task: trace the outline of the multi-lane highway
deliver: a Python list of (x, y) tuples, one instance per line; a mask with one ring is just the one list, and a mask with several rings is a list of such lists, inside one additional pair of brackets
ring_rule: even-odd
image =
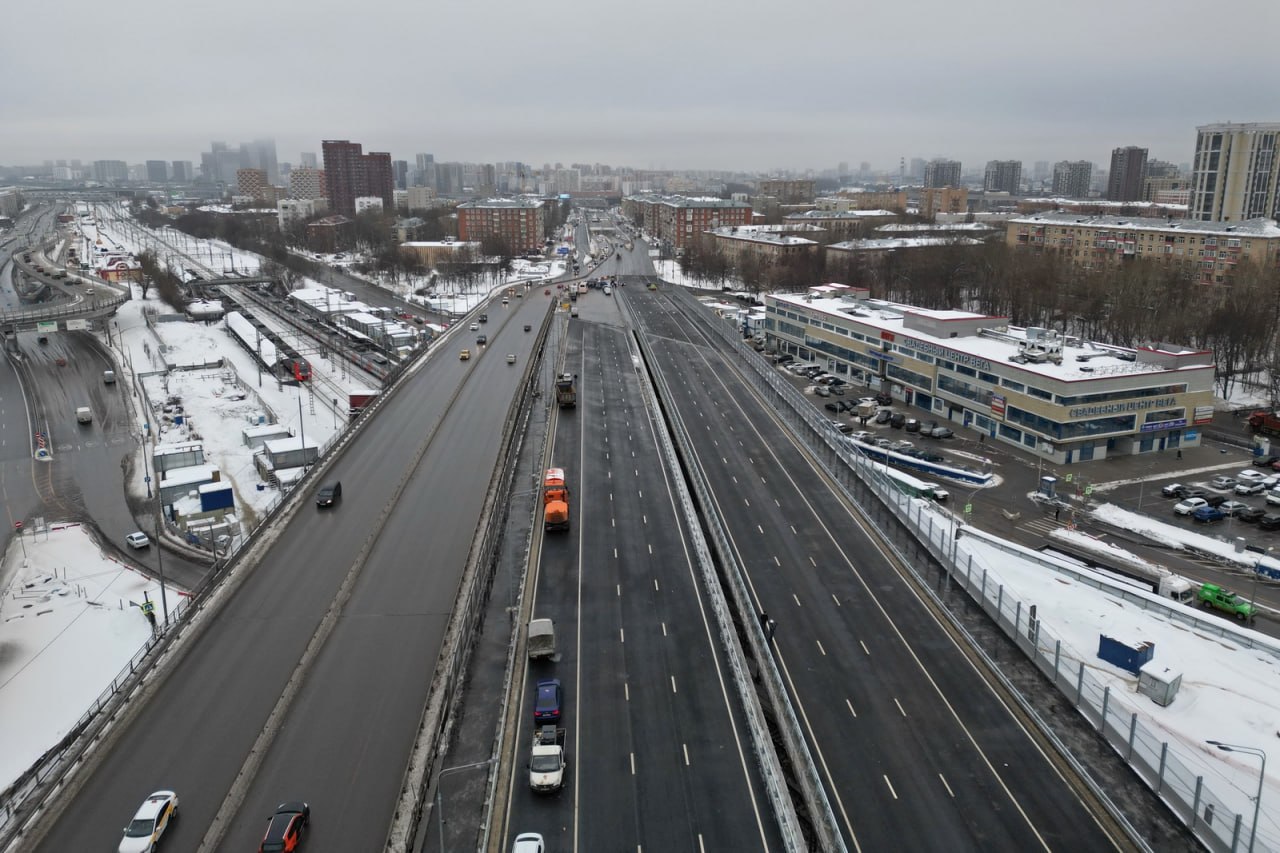
[[(635, 360), (615, 301), (596, 290), (576, 302), (585, 323), (572, 323), (564, 369), (578, 375), (578, 405), (559, 416), (551, 462), (568, 470), (573, 489), (574, 527), (569, 534), (550, 532), (544, 536), (533, 612), (556, 620), (560, 653), (553, 664), (539, 663), (526, 673), (524, 695), (530, 696), (536, 678), (558, 677), (566, 687), (565, 725), (571, 766), (565, 790), (550, 797), (529, 792), (525, 773), (514, 773), (503, 837), (538, 830), (554, 849), (569, 851), (664, 849), (744, 850), (776, 848), (778, 839), (716, 631), (699, 583), (684, 518), (658, 451), (654, 425), (642, 398)], [(515, 766), (525, 766), (533, 729), (528, 700), (522, 704), (517, 722)]]
[[(376, 850), (385, 838), (401, 778), (492, 470), (509, 403), (532, 351), (534, 335), (521, 331), (524, 323), (539, 325), (550, 300), (528, 297), (490, 308), (489, 347), (462, 363), (455, 350), (473, 342), (451, 338), (428, 369), (413, 376), (324, 475), (344, 483), (343, 504), (321, 512), (308, 500), (318, 481), (298, 497), (297, 517), (267, 538), (265, 552), (165, 679), (152, 685), (153, 696), (78, 780), (79, 789), (60, 812), (38, 850), (88, 849), (109, 843), (146, 793), (163, 787), (180, 791), (183, 816), (167, 844), (178, 849), (250, 849), (277, 801), (305, 798), (313, 808), (312, 851)], [(517, 354), (517, 365), (506, 364), (507, 352)]]

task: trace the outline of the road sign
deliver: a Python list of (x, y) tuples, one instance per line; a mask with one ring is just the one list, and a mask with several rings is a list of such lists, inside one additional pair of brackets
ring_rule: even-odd
[(1093, 486), (1094, 485), (1090, 484), (1085, 486), (1084, 493), (1087, 496), (1091, 495), (1093, 491)]
[(964, 508), (964, 513), (967, 515), (972, 513), (972, 504), (967, 502)]
[(139, 605), (143, 614), (148, 614), (154, 612), (155, 606), (153, 602), (149, 600), (144, 600), (141, 605)]
[(14, 526), (15, 530), (21, 530), (23, 527), (23, 521), (15, 521)]
[(1065, 476), (1064, 480), (1069, 483), (1072, 482), (1073, 478), (1073, 474), (1068, 472)]

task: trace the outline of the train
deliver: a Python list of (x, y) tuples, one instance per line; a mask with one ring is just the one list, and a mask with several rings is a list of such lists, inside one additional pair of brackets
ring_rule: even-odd
[(302, 356), (276, 333), (251, 314), (243, 311), (230, 311), (225, 316), (226, 327), (248, 352), (254, 355), (261, 365), (282, 381), (301, 383), (311, 381), (312, 369), (307, 359)]

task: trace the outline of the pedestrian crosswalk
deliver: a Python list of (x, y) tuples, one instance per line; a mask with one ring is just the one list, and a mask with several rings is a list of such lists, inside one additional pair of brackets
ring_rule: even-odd
[(1055, 521), (1053, 517), (1048, 516), (1031, 519), (1018, 525), (1018, 529), (1030, 532), (1042, 536), (1048, 536), (1052, 531), (1066, 527), (1067, 523), (1061, 520)]

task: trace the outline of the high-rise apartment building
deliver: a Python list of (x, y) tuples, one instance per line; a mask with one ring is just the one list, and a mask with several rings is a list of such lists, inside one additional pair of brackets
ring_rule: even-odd
[(361, 144), (342, 140), (327, 140), (322, 142), (325, 179), (330, 201), (330, 209), (335, 213), (353, 216), (356, 211), (355, 198), (375, 195), (383, 200), (384, 210), (394, 209), (394, 184), (390, 153), (372, 152), (363, 155)]
[(396, 160), (392, 162), (392, 170), (395, 189), (406, 189), (408, 185), (408, 163), (404, 160)]
[(265, 200), (269, 198), (268, 188), (271, 187), (265, 170), (253, 168), (244, 168), (237, 170), (236, 177), (237, 194), (259, 200)]
[(366, 181), (364, 192), (357, 194), (378, 197), (382, 199), (384, 210), (390, 211), (395, 209), (394, 195), (395, 183), (391, 155), (387, 152), (371, 152), (365, 155), (365, 177)]
[(248, 143), (242, 143), (240, 147), (240, 168), (260, 169), (266, 173), (268, 184), (273, 185), (280, 183), (275, 143), (273, 139), (259, 139)]
[(176, 183), (190, 183), (194, 181), (195, 174), (192, 161), (172, 161), (172, 180)]
[(931, 160), (925, 165), (924, 174), (924, 184), (925, 188), (957, 187), (961, 186), (961, 162), (939, 158)]
[(1054, 164), (1052, 190), (1054, 195), (1070, 198), (1081, 199), (1089, 197), (1093, 165), (1090, 161), (1060, 161)]
[(107, 160), (100, 160), (93, 163), (92, 172), (94, 180), (105, 183), (115, 183), (128, 181), (129, 171), (128, 165), (125, 161)]
[(169, 180), (168, 165), (167, 161), (159, 160), (149, 160), (145, 162), (147, 177), (147, 181), (153, 183), (164, 183)]
[(987, 162), (984, 175), (984, 190), (988, 192), (1007, 192), (1011, 194), (1018, 194), (1021, 182), (1022, 162), (1017, 160), (993, 160)]
[(318, 199), (327, 197), (325, 181), (325, 173), (321, 170), (311, 167), (300, 167), (291, 170), (289, 176), (289, 196), (294, 199)]
[(1143, 198), (1148, 153), (1148, 149), (1130, 146), (1113, 149), (1107, 187), (1107, 199), (1114, 201), (1137, 201)]
[(1259, 217), (1280, 218), (1280, 129), (1280, 123), (1223, 123), (1197, 127), (1196, 149), (1191, 180), (1191, 205), (1190, 218), (1205, 221), (1241, 221)]
[(776, 197), (780, 204), (808, 204), (813, 202), (816, 196), (815, 181), (811, 180), (769, 179), (759, 181), (759, 195)]

